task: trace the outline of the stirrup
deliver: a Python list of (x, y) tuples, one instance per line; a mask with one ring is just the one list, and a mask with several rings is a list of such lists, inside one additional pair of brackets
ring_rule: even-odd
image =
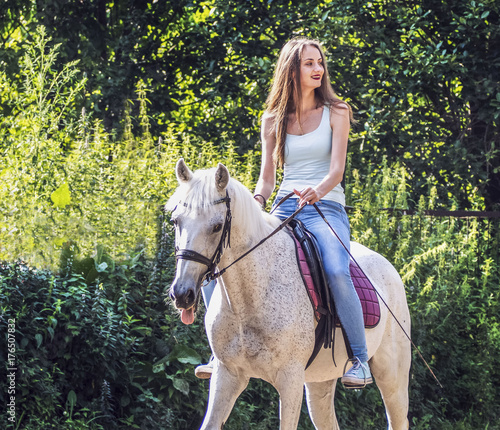
[[(360, 361), (358, 357), (354, 357), (353, 359), (348, 359), (344, 367), (344, 375), (341, 380), (342, 383), (346, 389), (361, 389), (372, 383), (373, 381), (369, 367), (368, 363), (367, 361), (366, 366)], [(347, 364), (350, 362), (354, 362), (353, 366), (346, 373)], [(362, 371), (362, 376), (356, 373)]]

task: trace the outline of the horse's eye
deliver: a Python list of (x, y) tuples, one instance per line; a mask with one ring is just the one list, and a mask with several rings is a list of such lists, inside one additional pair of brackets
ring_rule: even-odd
[(222, 224), (218, 224), (214, 226), (213, 231), (215, 233), (220, 232), (222, 229)]

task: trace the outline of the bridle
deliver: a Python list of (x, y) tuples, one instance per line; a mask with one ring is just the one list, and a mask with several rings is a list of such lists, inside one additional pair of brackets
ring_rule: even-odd
[[(219, 243), (212, 256), (210, 259), (195, 251), (187, 249), (179, 249), (176, 245), (175, 250), (176, 261), (181, 259), (193, 261), (203, 264), (207, 266), (207, 270), (203, 275), (202, 279), (212, 280), (218, 277), (215, 273), (216, 268), (222, 256), (224, 248), (230, 247), (230, 237), (232, 214), (231, 216), (230, 202), (231, 200), (226, 189), (226, 196), (209, 204), (214, 205), (225, 203), (226, 205), (226, 214)], [(183, 203), (184, 207), (188, 207), (187, 203)]]

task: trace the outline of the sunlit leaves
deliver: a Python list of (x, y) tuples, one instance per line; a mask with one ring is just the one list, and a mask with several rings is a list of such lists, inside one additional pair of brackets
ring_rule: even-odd
[(64, 183), (53, 192), (50, 197), (55, 207), (59, 208), (63, 208), (67, 206), (67, 205), (71, 203), (71, 196), (68, 184)]

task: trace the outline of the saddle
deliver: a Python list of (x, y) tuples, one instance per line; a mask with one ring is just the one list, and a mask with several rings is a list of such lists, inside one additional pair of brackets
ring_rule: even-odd
[[(343, 328), (337, 315), (334, 302), (329, 289), (316, 239), (299, 220), (294, 219), (289, 222), (289, 232), (295, 241), (297, 258), (302, 278), (314, 310), (315, 317), (318, 323), (315, 333), (315, 346), (306, 368), (310, 365), (322, 347), (327, 348), (332, 348), (332, 357), (334, 356), (335, 328), (341, 327), (344, 335), (344, 339), (349, 357), (354, 358)], [(361, 303), (366, 328), (374, 328), (380, 320), (380, 309), (377, 294), (371, 282), (355, 262), (351, 258), (350, 263), (350, 271), (352, 280)]]

